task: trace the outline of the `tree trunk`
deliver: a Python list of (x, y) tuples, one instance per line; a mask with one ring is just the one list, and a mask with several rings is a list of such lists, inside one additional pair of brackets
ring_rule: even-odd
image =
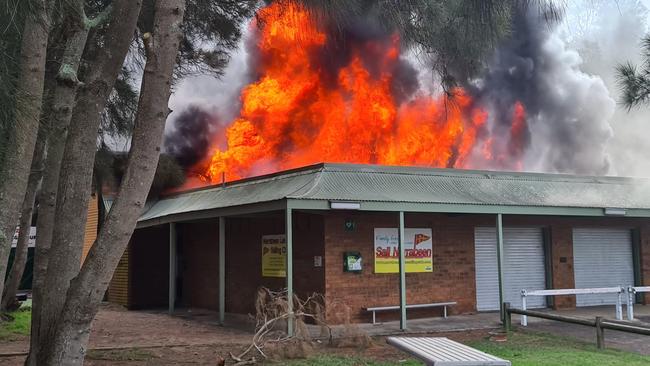
[(31, 228), (32, 217), (37, 190), (42, 176), (45, 145), (46, 145), (46, 129), (41, 127), (38, 132), (37, 139), (25, 196), (21, 210), (20, 227), (20, 232), (17, 242), (15, 255), (11, 270), (7, 278), (4, 292), (0, 306), (0, 310), (5, 311), (15, 303), (15, 298), (21, 282), (27, 261), (29, 240)]
[(21, 72), (17, 87), (17, 103), (25, 103), (15, 117), (15, 134), (12, 148), (8, 150), (0, 176), (4, 177), (0, 183), (0, 294), (4, 289), (4, 282), (12, 238), (18, 221), (19, 212), (24, 198), (38, 130), (44, 83), (46, 52), (50, 24), (46, 0), (34, 1), (34, 13), (27, 17), (24, 28), (21, 49), (21, 58), (20, 62)]
[[(86, 61), (89, 72), (83, 85), (79, 88), (76, 99), (70, 99), (59, 104), (61, 114), (67, 113), (70, 122), (66, 140), (67, 123), (60, 123), (54, 127), (58, 137), (53, 136), (48, 158), (48, 167), (43, 200), (47, 209), (45, 218), (39, 216), (39, 237), (37, 241), (37, 259), (35, 274), (39, 290), (35, 291), (31, 346), (27, 365), (41, 365), (41, 351), (51, 347), (57, 320), (60, 316), (70, 281), (79, 271), (88, 203), (91, 192), (91, 183), (97, 135), (101, 114), (121, 68), (135, 32), (141, 1), (131, 0), (114, 0), (112, 4), (111, 16), (102, 40), (103, 46)], [(65, 94), (69, 98), (74, 98), (74, 91), (68, 90)]]
[(51, 235), (49, 249), (42, 247), (40, 240), (36, 250), (47, 250), (47, 254), (39, 257), (37, 267), (40, 289), (37, 295), (40, 299), (36, 313), (36, 324), (32, 324), (37, 340), (32, 342), (27, 364), (41, 366), (41, 351), (51, 346), (57, 320), (61, 312), (70, 281), (79, 271), (88, 203), (90, 197), (92, 174), (100, 116), (119, 73), (132, 40), (141, 6), (141, 1), (133, 0), (114, 0), (112, 4), (112, 13), (102, 40), (103, 44), (86, 62), (89, 72), (84, 83), (79, 89), (74, 103), (62, 104), (62, 109), (71, 114), (68, 134), (63, 151), (55, 163), (59, 165), (58, 182), (50, 182), (57, 187), (46, 192), (45, 199), (52, 201), (56, 195), (53, 213), (44, 224)]
[(171, 81), (181, 36), (181, 27), (185, 6), (185, 0), (158, 0), (155, 4), (154, 33), (144, 35), (147, 57), (139, 104), (128, 163), (117, 197), (78, 276), (72, 280), (66, 298), (65, 304), (52, 341), (53, 346), (42, 365), (82, 365), (90, 332), (90, 326), (116, 267), (126, 247), (141, 213), (154, 176), (160, 152), (165, 121), (169, 112), (168, 102), (171, 91)]
[(80, 61), (90, 29), (89, 27), (80, 28), (71, 27), (72, 29), (66, 41), (65, 50), (61, 58), (61, 67), (57, 73), (51, 95), (51, 114), (48, 118), (47, 154), (46, 163), (39, 203), (39, 213), (37, 223), (37, 235), (35, 251), (32, 291), (32, 313), (30, 351), (26, 364), (31, 365), (36, 365), (36, 355), (39, 345), (42, 293), (42, 288), (46, 272), (54, 222), (56, 195), (58, 185), (61, 162), (74, 101), (79, 84), (77, 74)]

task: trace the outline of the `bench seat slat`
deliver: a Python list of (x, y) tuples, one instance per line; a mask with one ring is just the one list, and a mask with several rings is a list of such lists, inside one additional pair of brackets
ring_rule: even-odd
[[(418, 304), (405, 305), (407, 309), (420, 308), (435, 307), (450, 306), (458, 304), (455, 302), (442, 302), (440, 303)], [(380, 311), (395, 310), (400, 309), (400, 305), (391, 306), (371, 307), (365, 309), (368, 311)]]
[(392, 345), (399, 349), (416, 357), (423, 361), (428, 365), (437, 366), (510, 366), (510, 361), (499, 358), (446, 338), (438, 337), (387, 337), (387, 343)]

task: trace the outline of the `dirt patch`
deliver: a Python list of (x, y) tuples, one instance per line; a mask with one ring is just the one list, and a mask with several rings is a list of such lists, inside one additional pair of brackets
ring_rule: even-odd
[[(128, 311), (117, 305), (103, 304), (93, 324), (86, 365), (216, 365), (219, 359), (230, 360), (228, 352), (240, 353), (251, 341), (251, 333), (217, 325), (212, 314), (196, 311), (189, 315), (169, 317), (166, 312), (144, 311)], [(385, 337), (374, 337), (365, 342), (337, 342), (338, 347), (331, 347), (324, 343), (315, 343), (308, 354), (333, 354), (343, 356), (351, 356), (380, 361), (399, 361), (409, 357), (386, 344)], [(488, 336), (488, 330), (434, 333), (429, 336), (445, 337), (462, 342), (482, 339)], [(17, 339), (0, 343), (0, 354), (27, 352), (29, 343), (29, 337), (18, 337)], [(23, 365), (24, 355), (0, 357), (0, 365)], [(344, 348), (345, 343), (351, 345)]]
[[(160, 365), (164, 366), (171, 365), (216, 365), (219, 359), (226, 359), (231, 363), (228, 353), (242, 350), (242, 344), (216, 344), (212, 345), (174, 346), (149, 348), (138, 348), (115, 350), (91, 351), (88, 356), (85, 365), (97, 366), (116, 365)], [(352, 347), (329, 347), (323, 344), (316, 344), (313, 350), (313, 355), (323, 354), (355, 357), (384, 362), (398, 362), (411, 357), (386, 344), (385, 337), (373, 337), (368, 347), (364, 348)], [(488, 337), (488, 331), (475, 331), (451, 332), (429, 334), (428, 336), (447, 337), (460, 342), (465, 342), (483, 339)], [(0, 358), (0, 365), (17, 366), (24, 362), (24, 357), (11, 357), (7, 358)], [(274, 365), (281, 364), (276, 359)]]
[[(250, 333), (234, 329), (222, 327), (204, 317), (197, 319), (190, 317), (170, 317), (166, 312), (144, 311), (128, 311), (123, 307), (112, 304), (102, 304), (100, 309), (93, 323), (89, 344), (89, 349), (132, 348), (139, 348), (143, 349), (179, 345), (183, 346), (216, 344), (237, 345), (246, 344), (250, 339)], [(29, 347), (29, 336), (16, 336), (9, 340), (0, 342), (0, 354), (11, 354), (27, 352)], [(0, 364), (4, 364), (5, 359), (0, 359)]]
[[(102, 351), (90, 351), (83, 365), (97, 366), (120, 365), (159, 365), (163, 366), (172, 365), (216, 365), (219, 358), (227, 358), (228, 351), (232, 349), (218, 346), (171, 346), (173, 347), (141, 348), (116, 350)], [(13, 366), (19, 366), (23, 365), (24, 357), (7, 357), (5, 358), (0, 358), (0, 365)]]

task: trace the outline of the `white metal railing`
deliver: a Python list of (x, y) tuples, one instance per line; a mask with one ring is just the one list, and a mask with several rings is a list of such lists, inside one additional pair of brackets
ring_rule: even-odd
[(628, 286), (627, 289), (627, 297), (626, 301), (627, 315), (628, 320), (634, 320), (634, 309), (633, 311), (635, 301), (636, 293), (643, 293), (650, 292), (650, 286)]
[[(538, 290), (528, 291), (524, 289), (521, 292), (522, 310), (526, 310), (526, 298), (529, 296), (548, 296), (569, 295), (592, 294), (596, 294), (617, 293), (618, 295), (616, 305), (616, 319), (622, 320), (622, 294), (626, 292), (625, 288), (621, 286), (615, 287), (596, 288), (576, 289), (562, 289)], [(527, 315), (521, 315), (521, 326), (527, 326)], [(627, 303), (629, 304), (629, 298)], [(628, 312), (629, 310), (629, 305), (628, 306)]]

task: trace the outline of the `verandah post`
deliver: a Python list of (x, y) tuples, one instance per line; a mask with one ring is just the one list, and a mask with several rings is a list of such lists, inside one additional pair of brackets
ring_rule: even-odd
[(225, 255), (225, 217), (219, 217), (219, 241), (218, 258), (219, 296), (219, 321), (221, 325), (224, 325), (225, 319), (225, 262), (226, 264)]
[(406, 309), (406, 294), (405, 271), (405, 240), (404, 217), (404, 212), (400, 210), (399, 215), (399, 265), (400, 287), (400, 330), (407, 330)]
[(169, 278), (168, 301), (168, 311), (170, 315), (174, 312), (175, 308), (176, 288), (176, 266), (177, 246), (176, 223), (172, 222), (169, 225)]
[(497, 266), (498, 274), (499, 294), (499, 298), (500, 316), (502, 323), (505, 318), (504, 313), (503, 304), (505, 300), (504, 297), (504, 277), (503, 273), (504, 261), (504, 241), (503, 234), (502, 215), (500, 212), (497, 216), (497, 231), (496, 229), (497, 237)]
[(292, 235), (292, 210), (287, 204), (285, 221), (286, 229), (285, 227), (286, 237), (286, 255), (285, 259), (286, 263), (286, 276), (287, 298), (287, 310), (288, 314), (287, 327), (288, 336), (294, 336), (294, 322), (295, 322), (293, 310), (293, 280)]

